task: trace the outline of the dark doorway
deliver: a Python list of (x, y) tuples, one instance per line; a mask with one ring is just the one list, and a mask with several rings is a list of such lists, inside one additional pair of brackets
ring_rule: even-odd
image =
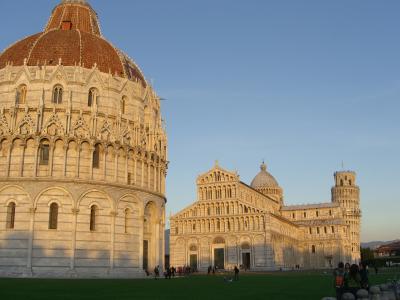
[(222, 248), (217, 248), (215, 249), (214, 250), (214, 266), (219, 269), (224, 269), (224, 249)]
[(242, 253), (242, 260), (243, 266), (246, 270), (249, 269), (250, 269), (250, 253)]
[(191, 254), (190, 257), (190, 266), (193, 271), (197, 271), (197, 254)]
[(145, 240), (143, 242), (143, 268), (144, 270), (148, 270), (148, 242), (149, 241)]

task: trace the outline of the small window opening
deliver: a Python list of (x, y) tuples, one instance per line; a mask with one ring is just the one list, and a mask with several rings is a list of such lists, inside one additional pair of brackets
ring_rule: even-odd
[(57, 229), (58, 221), (58, 205), (57, 203), (53, 203), (50, 205), (49, 222), (49, 229)]
[(7, 212), (6, 227), (8, 229), (14, 229), (15, 221), (15, 212), (16, 204), (13, 202), (12, 202), (8, 204), (7, 208)]
[(88, 96), (88, 105), (89, 107), (93, 106), (96, 102), (97, 98), (97, 90), (95, 88), (91, 88), (89, 91)]
[(49, 144), (41, 144), (40, 149), (40, 165), (48, 165), (49, 161)]
[(26, 85), (22, 85), (18, 87), (16, 91), (16, 105), (23, 104), (27, 103), (26, 102), (26, 97), (27, 89)]
[(96, 219), (97, 211), (97, 207), (98, 206), (94, 205), (91, 207), (90, 216), (90, 231), (95, 231), (96, 229)]
[(60, 104), (62, 103), (63, 95), (63, 88), (60, 86), (58, 85), (54, 87), (53, 90), (52, 102), (56, 104)]
[(100, 147), (98, 143), (96, 146), (95, 144), (95, 148), (93, 154), (93, 168), (99, 168), (100, 156)]
[(63, 21), (61, 27), (62, 30), (72, 30), (72, 22), (70, 21)]

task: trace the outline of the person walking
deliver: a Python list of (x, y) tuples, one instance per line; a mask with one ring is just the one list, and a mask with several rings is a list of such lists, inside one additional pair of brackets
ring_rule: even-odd
[(237, 266), (235, 264), (234, 271), (234, 280), (237, 281), (239, 280), (239, 270)]
[(361, 286), (362, 288), (368, 290), (369, 288), (369, 281), (368, 277), (369, 273), (368, 270), (368, 266), (365, 262), (361, 262), (360, 264), (360, 268)]
[(353, 294), (356, 299), (357, 290), (358, 291), (361, 287), (361, 278), (358, 265), (354, 264), (350, 266), (350, 270), (348, 274), (345, 275), (345, 291)]
[(345, 281), (345, 271), (343, 262), (339, 262), (338, 266), (334, 271), (333, 273), (334, 277), (334, 287), (336, 291), (336, 297), (337, 299), (341, 299), (343, 293)]

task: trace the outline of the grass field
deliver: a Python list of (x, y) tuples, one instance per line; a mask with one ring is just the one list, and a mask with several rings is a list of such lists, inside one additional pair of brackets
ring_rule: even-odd
[[(0, 279), (0, 300), (23, 300), (37, 299), (44, 300), (51, 299), (74, 300), (83, 299), (98, 300), (153, 299), (188, 299), (192, 300), (231, 299), (291, 299), (295, 300), (304, 299), (320, 299), (324, 296), (333, 296), (332, 278), (329, 272), (307, 272), (280, 272), (265, 274), (242, 274), (238, 282), (226, 283), (221, 275), (209, 276), (196, 275), (185, 278), (177, 278), (170, 280), (161, 279), (157, 280), (152, 279), (134, 280), (63, 280), (41, 279)], [(394, 273), (383, 272), (377, 275), (372, 274), (370, 278), (372, 283), (383, 283), (394, 276)]]

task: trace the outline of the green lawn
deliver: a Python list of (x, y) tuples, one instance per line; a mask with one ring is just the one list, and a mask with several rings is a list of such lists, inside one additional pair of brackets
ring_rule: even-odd
[[(0, 279), (0, 300), (36, 299), (40, 300), (53, 299), (75, 299), (111, 300), (128, 299), (199, 299), (203, 300), (224, 299), (320, 299), (324, 296), (333, 296), (334, 292), (332, 288), (332, 278), (328, 272), (277, 272), (266, 274), (251, 274), (241, 275), (239, 282), (226, 283), (221, 275), (209, 276), (203, 276), (199, 275), (169, 280), (162, 279), (156, 280), (151, 279), (137, 280), (60, 280), (38, 279)], [(383, 272), (379, 274), (370, 276), (372, 283), (382, 283), (393, 277), (393, 273)]]

